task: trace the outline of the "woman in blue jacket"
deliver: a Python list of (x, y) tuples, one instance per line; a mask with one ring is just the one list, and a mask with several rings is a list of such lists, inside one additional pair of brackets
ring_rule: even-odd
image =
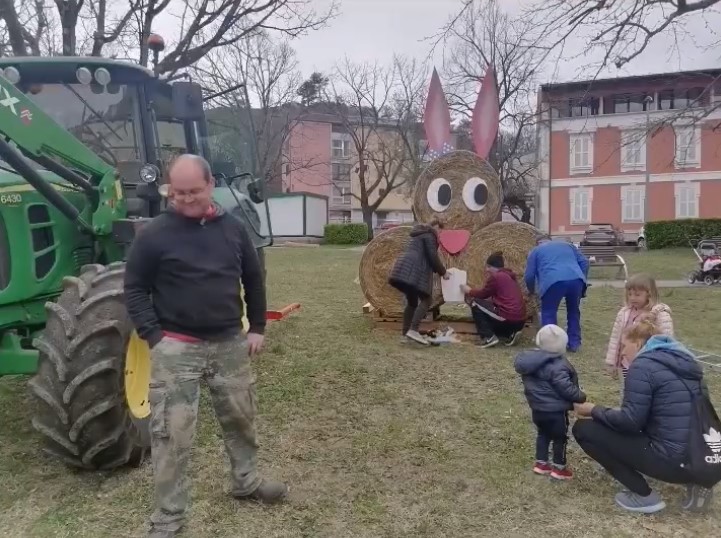
[(706, 509), (710, 503), (712, 491), (690, 483), (690, 478), (683, 466), (687, 449), (692, 411), (691, 390), (697, 395), (703, 392), (708, 394), (703, 378), (703, 370), (689, 350), (669, 336), (660, 335), (651, 319), (644, 319), (629, 329), (623, 336), (622, 353), (631, 363), (626, 381), (621, 409), (615, 409), (589, 403), (577, 404), (575, 408), (578, 417), (591, 417), (593, 420), (577, 420), (573, 428), (573, 434), (580, 447), (627, 489), (616, 495), (616, 503), (630, 512), (652, 513), (665, 509), (665, 502), (650, 487), (643, 475), (668, 483), (687, 485), (687, 492), (682, 504), (684, 509), (694, 511)]

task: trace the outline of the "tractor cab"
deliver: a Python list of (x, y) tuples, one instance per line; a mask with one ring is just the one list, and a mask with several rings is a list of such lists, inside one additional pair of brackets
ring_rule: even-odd
[[(166, 81), (157, 77), (151, 70), (130, 62), (91, 57), (14, 57), (0, 59), (0, 74), (30, 98), (41, 109), (119, 173), (122, 182), (129, 218), (154, 217), (165, 205), (162, 186), (167, 166), (175, 156), (187, 152), (202, 155), (213, 165), (214, 150), (204, 115), (202, 90), (198, 84), (186, 80)], [(271, 243), (268, 209), (262, 182), (252, 180), (235, 167), (231, 176), (215, 171), (218, 201), (249, 226), (256, 247), (261, 248)], [(32, 113), (28, 111), (23, 119), (30, 130), (33, 126)], [(226, 181), (227, 177), (235, 177), (235, 188), (231, 190)], [(248, 185), (252, 185), (253, 197), (249, 196)], [(37, 169), (43, 169), (36, 163), (31, 164)]]

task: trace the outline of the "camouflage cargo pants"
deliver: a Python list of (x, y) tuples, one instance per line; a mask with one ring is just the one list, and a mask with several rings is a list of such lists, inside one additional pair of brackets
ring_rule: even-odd
[(255, 380), (251, 367), (245, 336), (241, 335), (231, 340), (222, 342), (188, 343), (165, 337), (152, 350), (152, 370), (150, 388), (151, 424), (151, 450), (155, 487), (155, 510), (150, 518), (153, 529), (178, 530), (183, 526), (189, 493), (188, 465), (196, 427), (201, 380), (205, 380), (209, 388), (215, 413), (222, 428), (226, 450), (231, 464), (233, 494), (238, 496), (247, 495), (257, 488), (260, 483), (256, 468), (256, 444), (255, 421), (256, 409)]

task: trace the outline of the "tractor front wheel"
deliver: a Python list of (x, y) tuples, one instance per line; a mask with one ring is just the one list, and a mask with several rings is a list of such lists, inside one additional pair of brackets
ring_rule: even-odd
[(64, 281), (64, 290), (56, 302), (47, 303), (47, 326), (34, 343), (39, 352), (38, 371), (28, 384), (38, 404), (32, 423), (43, 439), (45, 452), (73, 467), (92, 470), (111, 469), (128, 464), (140, 464), (149, 449), (149, 410), (148, 397), (150, 369), (149, 351), (146, 344), (136, 336), (125, 307), (123, 285), (125, 264), (121, 262), (105, 266), (96, 264), (84, 266), (79, 277), (67, 277)]

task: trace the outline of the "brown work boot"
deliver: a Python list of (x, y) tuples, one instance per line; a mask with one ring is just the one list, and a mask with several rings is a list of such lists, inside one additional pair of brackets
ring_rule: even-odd
[(270, 504), (284, 501), (286, 499), (289, 489), (286, 484), (278, 481), (263, 479), (258, 487), (250, 494), (243, 496), (236, 496), (236, 498), (243, 500), (252, 500), (268, 504)]

